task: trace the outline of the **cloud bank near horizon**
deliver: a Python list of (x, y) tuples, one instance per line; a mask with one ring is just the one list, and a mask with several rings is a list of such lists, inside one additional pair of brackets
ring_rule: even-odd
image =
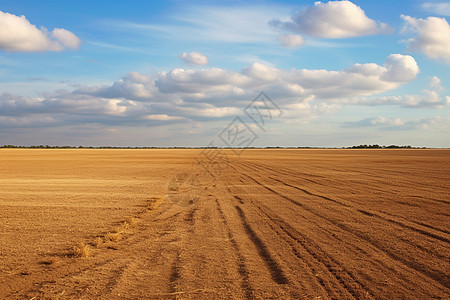
[(382, 66), (374, 63), (356, 64), (339, 71), (299, 69), (281, 69), (259, 63), (252, 64), (238, 71), (217, 68), (187, 69), (178, 68), (168, 71), (162, 71), (153, 76), (132, 72), (109, 85), (95, 86), (83, 86), (70, 91), (61, 90), (36, 97), (29, 97), (5, 93), (0, 96), (0, 113), (2, 126), (15, 127), (40, 126), (52, 126), (65, 123), (144, 124), (150, 122), (154, 124), (164, 123), (195, 122), (241, 115), (241, 109), (260, 91), (264, 91), (268, 94), (287, 110), (286, 118), (307, 120), (319, 114), (335, 113), (343, 105), (395, 105), (411, 108), (418, 107), (441, 108), (450, 104), (449, 97), (444, 99), (439, 96), (441, 90), (440, 79), (435, 77), (430, 84), (435, 88), (424, 91), (422, 95), (375, 97), (378, 94), (392, 90), (415, 79), (420, 70), (414, 58), (408, 55), (390, 54)]

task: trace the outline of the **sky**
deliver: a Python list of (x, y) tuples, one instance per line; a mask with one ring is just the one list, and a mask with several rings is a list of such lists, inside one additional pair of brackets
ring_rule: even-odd
[(0, 145), (143, 146), (171, 147), (233, 146), (338, 147), (366, 144), (450, 147), (450, 2), (429, 0), (390, 1), (233, 1), (109, 1), (0, 0)]

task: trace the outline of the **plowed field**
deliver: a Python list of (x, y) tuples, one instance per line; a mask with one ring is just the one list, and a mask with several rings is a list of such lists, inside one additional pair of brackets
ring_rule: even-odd
[(220, 164), (221, 175), (212, 179), (195, 160), (202, 150), (173, 149), (161, 150), (35, 150), (0, 150), (0, 299), (383, 299), (448, 299), (450, 295), (450, 150), (322, 150), (248, 149), (239, 157), (227, 150), (229, 162)]

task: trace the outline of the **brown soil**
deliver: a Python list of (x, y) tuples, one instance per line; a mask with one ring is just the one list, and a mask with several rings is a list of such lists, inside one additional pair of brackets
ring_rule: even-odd
[(4, 150), (0, 150), (0, 299), (447, 299), (450, 295), (450, 184), (450, 150), (247, 150), (238, 158), (229, 150), (229, 164), (221, 177), (213, 180), (194, 161), (200, 150)]

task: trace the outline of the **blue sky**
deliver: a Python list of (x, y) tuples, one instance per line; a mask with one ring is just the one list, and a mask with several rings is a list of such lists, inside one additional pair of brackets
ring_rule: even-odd
[[(35, 144), (65, 145), (158, 146), (203, 146), (214, 140), (221, 147), (218, 135), (235, 117), (239, 117), (259, 136), (251, 146), (347, 146), (357, 144), (408, 144), (416, 146), (449, 147), (450, 121), (449, 73), (450, 63), (450, 3), (445, 1), (195, 1), (19, 1), (0, 1), (0, 144), (30, 145)], [(262, 90), (284, 111), (281, 116), (269, 119), (263, 131), (242, 111)]]

